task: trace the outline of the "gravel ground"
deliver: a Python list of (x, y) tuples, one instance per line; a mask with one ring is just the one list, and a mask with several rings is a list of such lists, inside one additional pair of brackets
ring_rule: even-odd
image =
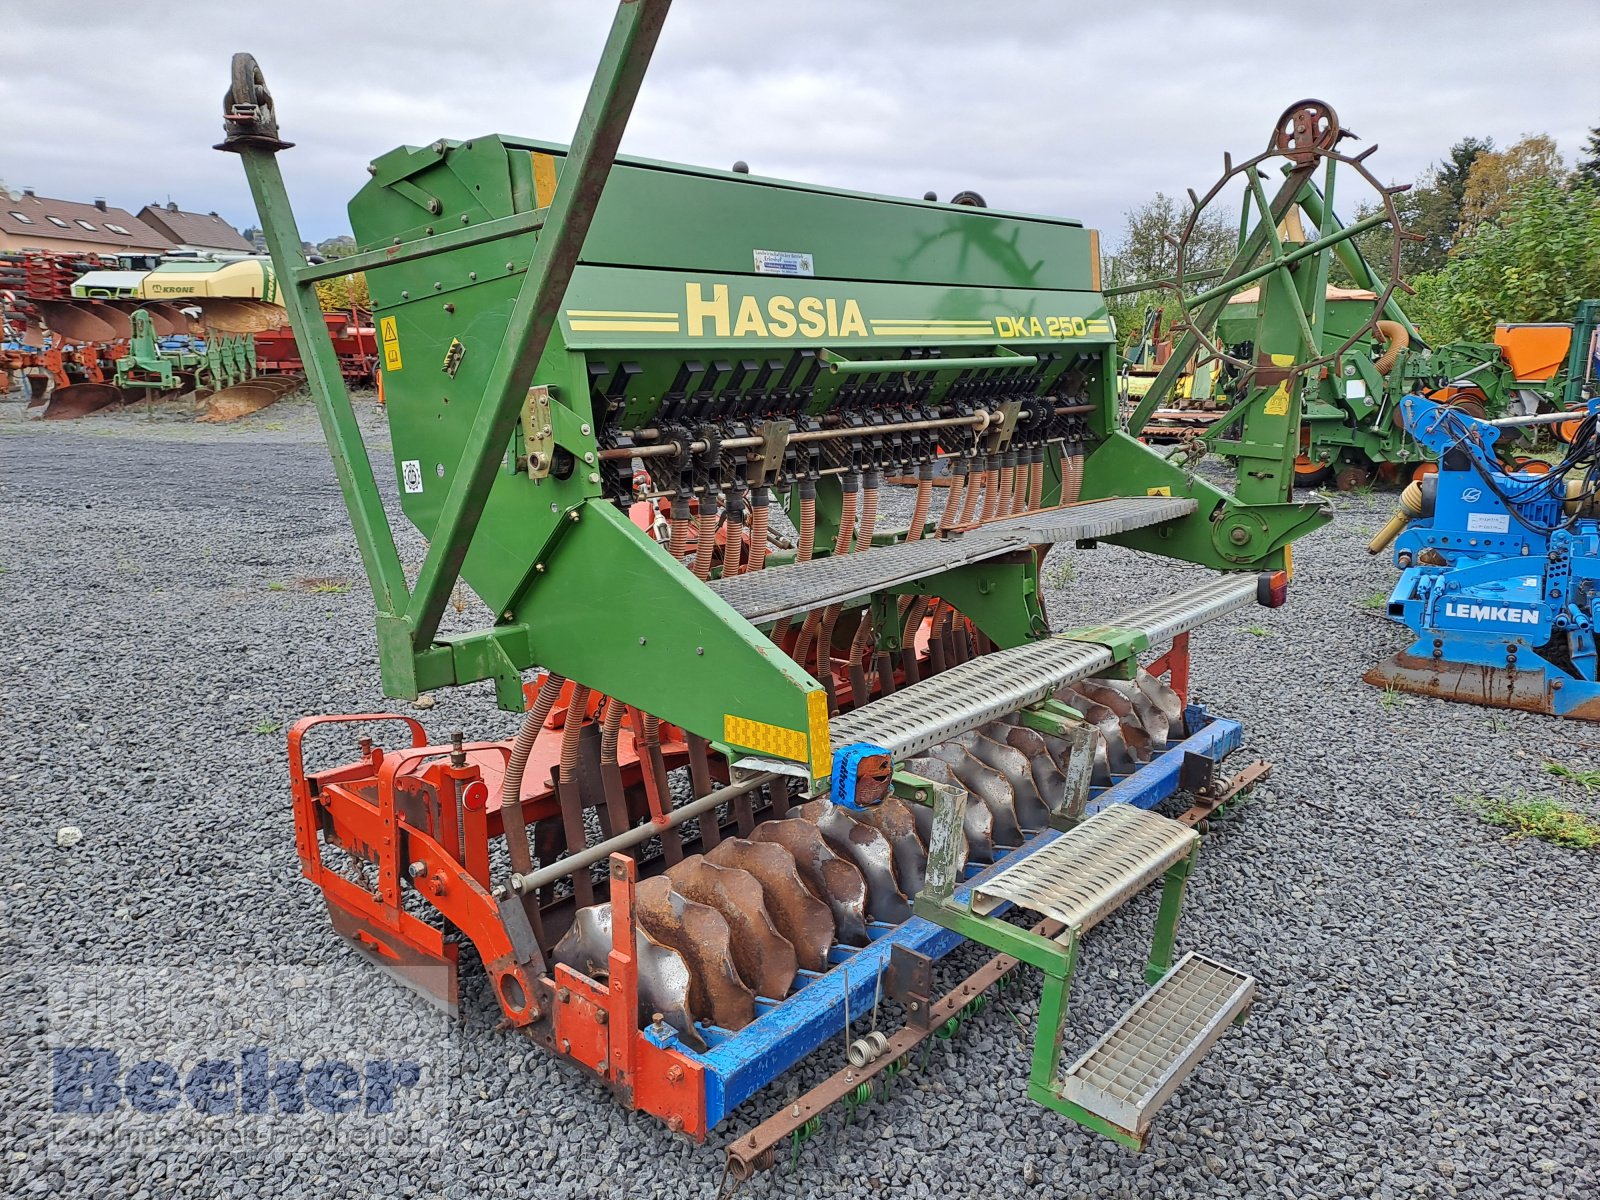
[[(714, 1194), (725, 1141), (837, 1065), (835, 1047), (755, 1100), (703, 1149), (674, 1136), (488, 1022), (481, 988), (466, 996), (478, 1019), (448, 1029), (407, 991), (354, 961), (333, 934), (294, 857), (281, 728), (301, 714), (381, 709), (369, 597), (313, 412), (294, 397), (233, 427), (195, 427), (174, 414), (105, 416), (47, 427), (0, 403), (0, 595), (6, 622), (0, 755), (11, 799), (0, 811), (3, 890), (0, 1186), (13, 1196), (476, 1195), (670, 1197)], [(1261, 993), (1250, 1024), (1228, 1036), (1163, 1111), (1147, 1152), (1129, 1153), (1026, 1101), (1024, 1036), (994, 1007), (852, 1127), (835, 1114), (797, 1166), (757, 1179), (748, 1194), (782, 1196), (1597, 1196), (1596, 857), (1500, 836), (1457, 801), (1525, 789), (1595, 811), (1594, 798), (1543, 773), (1544, 761), (1593, 766), (1600, 732), (1590, 725), (1383, 694), (1360, 682), (1361, 670), (1405, 640), (1363, 603), (1389, 586), (1391, 569), (1360, 549), (1391, 506), (1384, 496), (1336, 497), (1336, 522), (1301, 545), (1290, 606), (1223, 619), (1195, 637), (1194, 685), (1203, 702), (1246, 723), (1246, 750), (1278, 764), (1271, 782), (1209, 838), (1192, 885), (1180, 942), (1256, 973)], [(50, 1106), (62, 1047), (116, 1049), (124, 1100), (137, 1092), (131, 1061), (234, 1056), (251, 1035), (281, 1056), (372, 1060), (374, 1046), (408, 1047), (429, 1070), (421, 1127), (398, 1131), (380, 1116), (258, 1118), (249, 1146), (225, 1141), (239, 1118), (168, 1114), (64, 1115)], [(1074, 991), (1069, 1050), (1084, 1045), (1136, 996), (1155, 900), (1143, 896), (1094, 932)], [(1057, 623), (1099, 617), (1188, 583), (1188, 569), (1105, 547), (1047, 571)], [(482, 685), (445, 695), (420, 716), (432, 735), (506, 736), (511, 728)], [(1010, 1003), (1029, 1021), (1038, 994), (1030, 982)], [(79, 845), (57, 846), (62, 826), (82, 829)], [(417, 562), (422, 544), (406, 530), (403, 555)]]

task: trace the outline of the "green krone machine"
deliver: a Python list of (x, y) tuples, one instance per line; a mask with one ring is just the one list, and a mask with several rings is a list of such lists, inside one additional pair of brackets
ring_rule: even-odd
[[(1119, 429), (1114, 334), (1099, 287), (1097, 235), (1074, 220), (859, 193), (615, 155), (667, 6), (664, 0), (622, 3), (572, 145), (499, 135), (395, 149), (377, 158), (349, 208), (359, 254), (307, 267), (275, 156), (287, 149), (260, 70), (236, 56), (221, 148), (242, 156), (373, 590), (383, 688), (392, 697), (489, 680), (501, 707), (527, 713), (514, 740), (433, 744), (413, 717), (308, 717), (289, 736), (299, 855), (338, 928), (362, 953), (448, 1005), (456, 1002), (458, 941), (472, 941), (507, 1023), (675, 1129), (699, 1139), (785, 1069), (846, 1033), (848, 1070), (729, 1146), (729, 1170), (740, 1179), (813, 1133), (822, 1108), (883, 1098), (916, 1044), (953, 1033), (1023, 961), (1047, 977), (1029, 1094), (1109, 1137), (1142, 1146), (1154, 1111), (1251, 1002), (1249, 975), (1174, 948), (1179, 906), (1199, 842), (1192, 825), (1260, 774), (1212, 780), (1240, 727), (1188, 702), (1188, 638), (1204, 622), (1285, 596), (1292, 542), (1329, 519), (1323, 506), (1290, 499), (1301, 414), (1292, 380), (1314, 358), (1304, 297), (1321, 297), (1333, 237), (1293, 252), (1278, 247), (1233, 286), (1261, 285), (1255, 368), (1231, 494)], [(414, 576), (405, 571), (313, 288), (320, 278), (366, 270), (379, 333), (397, 505), (429, 545)], [(1066, 991), (1082, 935), (1146, 885), (1165, 886), (1141, 998), (1077, 1065), (1061, 1070)], [(1103, 620), (1054, 629), (1040, 595), (1043, 557), (1103, 541), (1200, 566), (1173, 596), (1107, 598)], [(402, 721), (411, 738), (323, 772), (306, 769), (301, 742), (329, 721)], [(1279, 122), (1269, 154), (1291, 163), (1291, 187), (1326, 169), (1337, 128), (1311, 108)], [(930, 964), (967, 938), (1005, 951), (953, 993), (934, 990)], [(476, 629), (440, 630), (460, 580), (490, 614)], [(894, 1034), (864, 1023), (884, 995), (910, 1016)], [(1201, 798), (1178, 820), (1149, 811), (1183, 785)], [(886, 476), (913, 478), (889, 521)], [(1012, 906), (1039, 914), (1032, 931), (999, 919)]]

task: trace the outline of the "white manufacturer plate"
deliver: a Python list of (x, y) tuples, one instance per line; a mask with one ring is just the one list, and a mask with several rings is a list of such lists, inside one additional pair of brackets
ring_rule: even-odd
[(753, 253), (755, 273), (778, 275), (810, 277), (814, 275), (813, 256), (809, 253), (755, 249)]
[(1365, 382), (1359, 379), (1353, 379), (1346, 382), (1345, 391), (1347, 399), (1365, 399), (1367, 395), (1367, 390)]
[(1506, 533), (1509, 529), (1509, 516), (1506, 514), (1468, 513), (1467, 528), (1469, 532)]
[(401, 464), (403, 489), (407, 493), (421, 493), (423, 489), (423, 479), (419, 460), (404, 460)]

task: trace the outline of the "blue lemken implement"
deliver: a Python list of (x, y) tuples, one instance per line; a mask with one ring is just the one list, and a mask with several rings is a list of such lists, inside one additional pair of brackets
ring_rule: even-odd
[[(1423, 695), (1600, 721), (1600, 691), (1595, 638), (1596, 596), (1600, 589), (1600, 401), (1589, 401), (1586, 408), (1539, 417), (1482, 421), (1411, 395), (1401, 405), (1409, 429), (1439, 455), (1439, 473), (1407, 489), (1396, 517), (1368, 545), (1374, 554), (1391, 545), (1401, 575), (1387, 604), (1388, 615), (1410, 628), (1416, 639), (1406, 650), (1367, 671), (1367, 682)], [(1563, 459), (1543, 474), (1507, 470), (1495, 455), (1495, 444), (1507, 426), (1567, 422), (1571, 431)]]

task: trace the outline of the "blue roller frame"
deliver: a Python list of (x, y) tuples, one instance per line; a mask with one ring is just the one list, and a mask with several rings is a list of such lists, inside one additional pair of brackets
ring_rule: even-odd
[[(700, 1062), (705, 1069), (707, 1129), (717, 1127), (737, 1106), (824, 1044), (842, 1036), (847, 978), (851, 1013), (866, 1013), (874, 1001), (878, 976), (887, 966), (893, 945), (901, 945), (937, 960), (962, 944), (963, 937), (915, 916), (897, 926), (877, 926), (878, 937), (780, 1003), (760, 1004), (766, 1010), (744, 1029), (729, 1033), (708, 1032), (713, 1047), (703, 1055), (688, 1049), (670, 1030), (663, 1038), (646, 1031), (646, 1036)], [(1180, 770), (1186, 754), (1202, 755), (1219, 762), (1243, 742), (1240, 723), (1208, 714), (1202, 705), (1190, 705), (1186, 710), (1187, 727), (1196, 731), (1134, 772), (1093, 793), (1087, 811), (1092, 813), (1119, 802), (1148, 810), (1177, 792)], [(991, 866), (975, 871), (956, 892), (957, 903), (965, 902), (973, 886), (1024, 856), (1035, 853), (1059, 836), (1055, 830), (1044, 830)]]

